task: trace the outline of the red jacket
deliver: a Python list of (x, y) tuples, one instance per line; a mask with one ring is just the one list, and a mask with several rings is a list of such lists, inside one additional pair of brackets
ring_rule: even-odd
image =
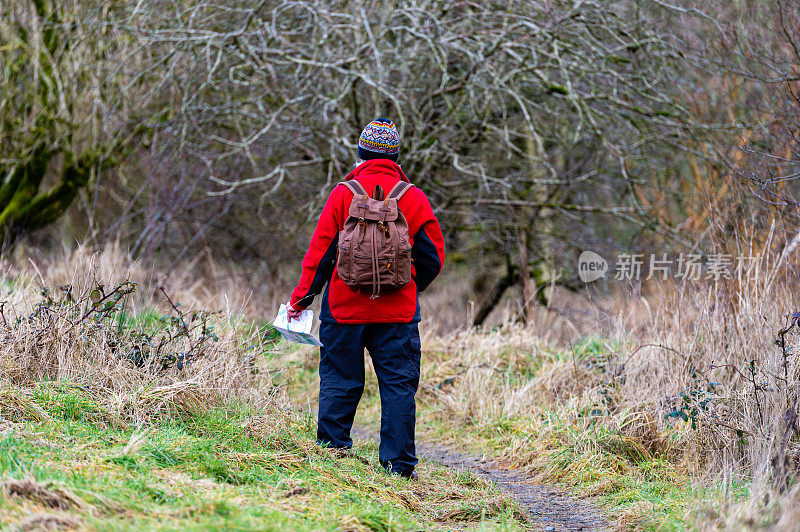
[[(320, 315), (320, 320), (348, 324), (387, 323), (420, 321), (418, 292), (422, 292), (439, 273), (444, 261), (444, 239), (437, 219), (426, 196), (419, 188), (411, 187), (400, 200), (398, 206), (407, 220), (412, 247), (412, 280), (408, 285), (372, 300), (368, 292), (356, 290), (345, 284), (336, 271), (336, 256), (339, 233), (347, 217), (353, 195), (346, 186), (335, 186), (324, 207), (302, 264), (301, 278), (291, 297), (290, 304), (296, 308), (306, 308), (327, 283)], [(358, 180), (370, 196), (379, 184), (388, 193), (399, 180), (409, 181), (398, 164), (388, 159), (374, 159), (360, 164), (345, 178)]]

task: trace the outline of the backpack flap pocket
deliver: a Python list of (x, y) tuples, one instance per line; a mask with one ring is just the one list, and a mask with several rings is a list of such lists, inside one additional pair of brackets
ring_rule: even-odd
[(398, 210), (396, 200), (392, 199), (388, 199), (381, 201), (375, 200), (365, 196), (356, 196), (351, 203), (348, 213), (349, 217), (356, 220), (362, 219), (372, 221), (395, 221), (398, 217)]
[(371, 288), (373, 281), (373, 263), (371, 257), (355, 254), (354, 253), (352, 263), (352, 276), (353, 282), (351, 286), (362, 288)]

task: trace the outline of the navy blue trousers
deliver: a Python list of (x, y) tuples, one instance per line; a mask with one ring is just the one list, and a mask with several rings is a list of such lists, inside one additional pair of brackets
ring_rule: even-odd
[(320, 326), (320, 339), (325, 347), (321, 348), (319, 410), (317, 438), (319, 443), (338, 448), (352, 448), (352, 440), (350, 435), (356, 410), (364, 389), (365, 379), (364, 347), (369, 351), (378, 380), (381, 403), (381, 425), (379, 453), (380, 463), (393, 473), (411, 473), (418, 462), (415, 453), (415, 419), (416, 415), (415, 396), (419, 384), (421, 351), (418, 323), (399, 323), (354, 325), (322, 322)]

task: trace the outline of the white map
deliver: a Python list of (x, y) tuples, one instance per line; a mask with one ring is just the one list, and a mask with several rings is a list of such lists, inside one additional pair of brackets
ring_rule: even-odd
[(313, 324), (314, 311), (308, 310), (304, 310), (299, 319), (288, 320), (286, 304), (281, 304), (278, 314), (272, 324), (279, 333), (286, 339), (294, 343), (307, 344), (323, 347), (323, 345), (311, 332)]

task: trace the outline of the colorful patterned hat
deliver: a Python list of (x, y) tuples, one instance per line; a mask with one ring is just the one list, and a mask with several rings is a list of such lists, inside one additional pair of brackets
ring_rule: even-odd
[(399, 151), (399, 134), (393, 122), (384, 118), (377, 118), (365, 127), (360, 136), (358, 147), (358, 157), (363, 160), (378, 159), (389, 159), (397, 162)]

